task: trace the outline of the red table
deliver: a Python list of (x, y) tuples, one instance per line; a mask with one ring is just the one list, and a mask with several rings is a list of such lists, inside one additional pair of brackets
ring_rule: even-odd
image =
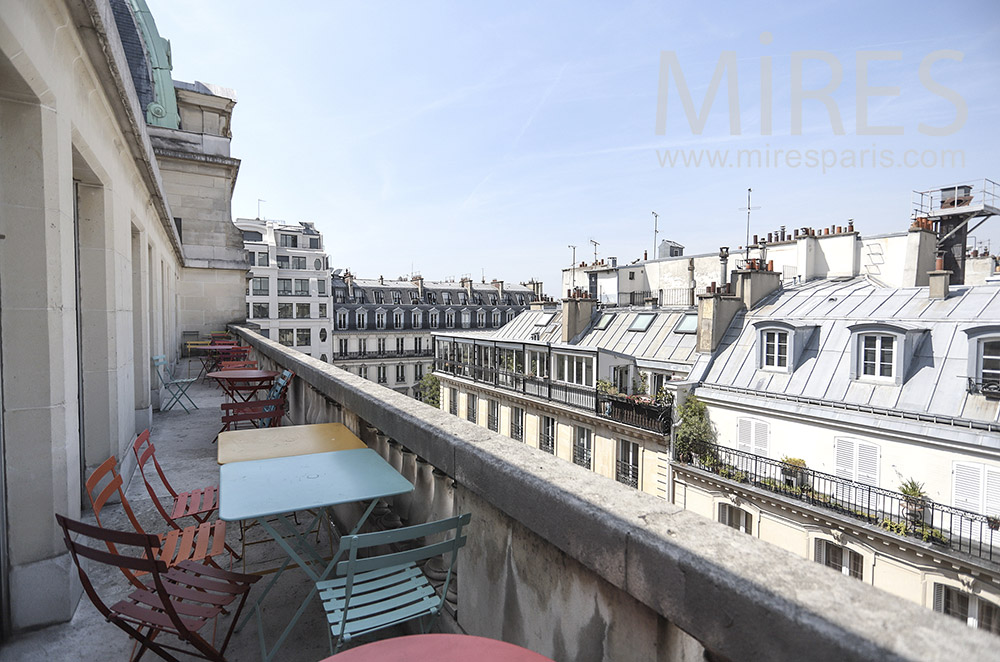
[(210, 372), (206, 376), (215, 379), (220, 385), (232, 402), (247, 402), (259, 391), (268, 390), (279, 373), (275, 371), (247, 369)]
[(419, 661), (442, 662), (552, 662), (551, 659), (521, 647), (504, 642), (476, 636), (449, 634), (427, 634), (391, 638), (346, 650), (320, 662), (415, 662)]

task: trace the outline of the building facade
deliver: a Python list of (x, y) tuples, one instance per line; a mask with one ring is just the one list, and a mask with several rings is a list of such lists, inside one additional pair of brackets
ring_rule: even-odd
[(229, 157), (228, 119), (233, 100), (171, 81), (168, 44), (160, 36), (143, 0), (15, 0), (3, 3), (0, 19), (0, 235), (0, 445), (5, 470), (0, 487), (0, 613), (4, 633), (70, 619), (82, 591), (52, 513), (81, 516), (84, 476), (110, 456), (119, 457), (125, 476), (135, 467), (129, 447), (138, 432), (150, 426), (152, 409), (158, 405), (159, 385), (151, 367), (151, 356), (178, 357), (182, 331), (214, 331), (242, 318), (245, 265), (227, 211), (238, 162)]
[(246, 286), (246, 320), (260, 326), (261, 334), (318, 359), (328, 361), (331, 354), (331, 297), (329, 259), (324, 250), (323, 238), (312, 223), (287, 224), (275, 221), (256, 219), (236, 219), (236, 225), (241, 231), (250, 273)]
[(541, 282), (510, 286), (501, 281), (476, 283), (466, 277), (458, 283), (425, 281), (420, 275), (409, 280), (359, 279), (348, 272), (333, 277), (333, 344), (330, 358), (338, 366), (413, 397), (419, 395), (415, 387), (432, 368), (433, 358), (432, 332), (438, 329), (463, 329), (487, 331), (499, 328), (527, 309), (531, 302), (542, 298)]

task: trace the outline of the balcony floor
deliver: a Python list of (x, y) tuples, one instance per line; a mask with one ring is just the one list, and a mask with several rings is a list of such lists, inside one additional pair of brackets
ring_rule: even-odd
[[(219, 475), (214, 437), (220, 426), (221, 391), (212, 384), (195, 383), (189, 391), (199, 408), (188, 415), (179, 406), (166, 413), (154, 412), (151, 436), (160, 463), (175, 489), (182, 490), (218, 483)], [(0, 647), (0, 662), (28, 660), (75, 661), (83, 659), (128, 660), (133, 640), (118, 628), (105, 621), (84, 594), (71, 621), (16, 636)], [(271, 646), (309, 590), (309, 580), (300, 570), (292, 569), (285, 572), (266, 598), (262, 607), (266, 641)], [(314, 597), (302, 618), (276, 658), (285, 662), (321, 660), (329, 655), (324, 616), (319, 599)], [(137, 469), (125, 493), (141, 522), (148, 532), (162, 532), (168, 528), (154, 508)], [(248, 534), (248, 541), (267, 539), (267, 543), (247, 546), (245, 571), (252, 572), (275, 567), (284, 558), (279, 547), (255, 526)], [(261, 660), (257, 626), (252, 619), (240, 632), (234, 634), (225, 656), (231, 660)], [(94, 577), (99, 592), (109, 605), (128, 594), (132, 588), (120, 571), (103, 569)], [(128, 530), (128, 522), (120, 505), (110, 503), (105, 509), (104, 524), (110, 528)], [(361, 637), (356, 646), (375, 640), (410, 633), (404, 626)], [(233, 522), (227, 528), (227, 540), (234, 549), (239, 550), (239, 527)], [(271, 575), (265, 575), (252, 589), (248, 605), (263, 591)], [(231, 617), (223, 617), (219, 624), (219, 640)], [(321, 534), (322, 549), (330, 549), (329, 535)], [(94, 524), (88, 501), (83, 520)], [(201, 634), (211, 640), (212, 626), (206, 625)], [(242, 561), (235, 561), (232, 569), (242, 572)], [(188, 368), (182, 361), (177, 374), (185, 374)], [(190, 364), (191, 375), (197, 374), (197, 361)], [(159, 659), (147, 654), (146, 658)]]

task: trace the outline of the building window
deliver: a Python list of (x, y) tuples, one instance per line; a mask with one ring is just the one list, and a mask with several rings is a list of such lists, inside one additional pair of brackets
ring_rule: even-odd
[(306, 258), (303, 256), (291, 256), (291, 269), (304, 270), (306, 269)]
[(414, 351), (419, 354), (422, 350), (422, 337), (416, 336), (414, 339)]
[(391, 290), (391, 295), (393, 304), (399, 305), (402, 301), (401, 292), (397, 290)]
[(616, 317), (616, 313), (603, 313), (594, 327), (595, 330), (606, 330), (610, 324), (614, 319)]
[(448, 390), (449, 410), (450, 414), (457, 416), (458, 406), (458, 394), (456, 389), (449, 387)]
[(429, 316), (429, 320), (430, 328), (435, 329), (439, 327), (439, 314), (435, 312), (431, 312)]
[(343, 304), (346, 300), (346, 291), (342, 288), (335, 288), (333, 292), (334, 292), (334, 297), (335, 303)]
[(512, 321), (514, 317), (514, 312), (512, 311), (507, 311), (506, 316), (506, 322), (508, 323)]
[(246, 251), (246, 257), (248, 262), (250, 266), (256, 266), (256, 252)]
[(467, 310), (463, 310), (461, 313), (461, 320), (462, 328), (470, 328), (471, 324), (471, 312)]
[[(321, 260), (317, 258), (317, 259), (314, 260), (314, 269), (318, 271), (323, 269), (322, 268), (323, 264)], [(312, 244), (313, 240), (311, 238), (310, 243)], [(310, 248), (315, 248), (311, 244)]]
[(625, 439), (619, 439), (618, 455), (616, 466), (616, 478), (619, 482), (635, 488), (639, 488), (639, 444)]
[(383, 384), (387, 383), (387, 370), (385, 365), (379, 365), (377, 368), (377, 380), (379, 384)]
[(405, 364), (398, 364), (396, 367), (396, 383), (402, 383), (406, 381), (405, 372)]
[(257, 266), (263, 267), (267, 267), (269, 265), (268, 252), (259, 252), (257, 259)]
[(628, 279), (631, 280), (635, 280), (635, 273), (637, 272), (631, 271), (629, 272), (628, 273)]
[[(856, 439), (839, 437), (834, 439), (835, 467), (834, 474), (838, 477), (866, 486), (879, 486), (879, 446)], [(865, 501), (870, 493), (866, 488), (845, 483), (838, 483), (835, 490), (837, 499), (847, 504), (860, 504)]]
[[(309, 249), (320, 249), (319, 241), (319, 237), (309, 237)], [(321, 267), (317, 266), (316, 268), (318, 269)]]
[(277, 294), (280, 296), (288, 296), (292, 295), (292, 279), (284, 278), (277, 278)]
[(279, 329), (278, 338), (278, 342), (283, 345), (291, 347), (294, 346), (294, 330), (290, 329)]
[(337, 330), (344, 330), (348, 328), (348, 313), (345, 311), (339, 311), (337, 314)]
[(367, 316), (365, 311), (358, 311), (356, 317), (356, 329), (366, 329), (366, 320)]
[(298, 239), (297, 235), (281, 234), (279, 235), (280, 247), (298, 248)]
[(311, 345), (311, 329), (296, 329), (296, 346), (307, 346)]
[(493, 311), (491, 315), (492, 319), (492, 327), (499, 327), (501, 318), (499, 311)]
[(467, 394), (467, 420), (476, 423), (477, 421), (477, 397), (473, 394)]
[(377, 354), (381, 356), (381, 355), (385, 355), (386, 342), (385, 338), (377, 338)]
[(894, 378), (894, 359), (895, 337), (887, 335), (859, 335), (859, 342), (861, 350), (859, 375), (885, 378)]
[(376, 329), (385, 329), (386, 321), (386, 314), (383, 312), (376, 312)]
[(349, 342), (347, 338), (339, 338), (338, 341), (338, 354), (341, 356), (347, 356), (348, 352), (348, 342)]
[(265, 338), (270, 338), (270, 329), (264, 328), (259, 330), (259, 333)]
[(295, 295), (300, 296), (309, 296), (309, 279), (295, 279)]
[(462, 305), (466, 305), (468, 300), (467, 301), (467, 296), (466, 292), (459, 292), (458, 295), (458, 303)]
[(329, 362), (329, 360), (327, 356), (328, 355), (324, 353), (322, 354), (321, 355), (320, 360), (324, 362)]
[(324, 320), (327, 316), (327, 304), (321, 302), (318, 306), (318, 317)]
[(499, 432), (499, 402), (491, 399), (492, 400), (488, 400), (488, 429), (495, 432)]
[(556, 380), (567, 383), (589, 386), (594, 386), (594, 358), (590, 357), (556, 354), (553, 358), (556, 364)]
[(269, 304), (265, 303), (253, 303), (252, 308), (253, 318), (269, 318)]
[(863, 558), (861, 554), (828, 540), (816, 539), (815, 543), (814, 560), (843, 574), (863, 581)]
[(761, 332), (761, 337), (763, 349), (762, 367), (769, 368), (788, 368), (788, 333), (784, 331), (767, 330)]
[(384, 304), (384, 291), (377, 289), (373, 290), (374, 302), (378, 304)]
[(978, 377), (983, 389), (990, 392), (996, 392), (1000, 391), (1000, 339), (990, 339), (979, 344)]
[(396, 353), (401, 356), (404, 352), (405, 337), (396, 337)]
[(593, 432), (588, 428), (581, 426), (575, 426), (575, 434), (573, 450), (573, 462), (588, 469), (592, 469), (592, 438)]
[[(954, 462), (952, 473), (953, 477), (952, 506), (996, 518), (1000, 516), (1000, 469), (980, 463), (964, 462)], [(961, 518), (962, 537), (977, 540), (984, 538), (988, 540), (991, 532), (982, 530), (981, 523)]]
[(328, 333), (326, 328), (321, 328), (319, 332), (319, 334), (320, 342), (324, 342), (325, 343), (327, 341)]
[(363, 338), (358, 338), (358, 349), (359, 355), (364, 356), (367, 354), (367, 339)]
[(656, 313), (641, 313), (636, 315), (636, 316), (628, 328), (629, 331), (644, 332), (648, 329), (656, 317)]
[(419, 311), (413, 311), (412, 316), (412, 326), (415, 330), (421, 328), (422, 322), (422, 313)]
[(402, 329), (404, 325), (404, 316), (402, 311), (394, 312), (393, 319), (393, 324), (395, 329)]
[(524, 409), (519, 407), (511, 407), (510, 412), (510, 437), (515, 440), (519, 441), (523, 441), (524, 437)]
[(416, 363), (418, 364), (414, 364), (414, 377), (415, 381), (419, 381), (423, 378), (424, 374), (424, 365), (420, 363)]
[(446, 291), (442, 293), (442, 302), (445, 304), (451, 304), (452, 302), (452, 297), (450, 292)]
[(286, 270), (290, 268), (290, 257), (286, 255), (277, 255), (276, 260), (277, 268), (279, 269)]
[(720, 503), (718, 509), (718, 521), (724, 524), (752, 536), (752, 517), (750, 513), (744, 510), (726, 503)]
[(948, 615), (965, 622), (970, 626), (996, 634), (1000, 634), (1000, 606), (956, 588), (935, 582), (934, 586), (933, 607), (934, 611)]
[(310, 318), (311, 315), (310, 304), (306, 303), (296, 303), (295, 306), (295, 317), (301, 319), (305, 319)]
[(497, 294), (493, 293), (492, 292), (489, 296), (489, 300), (491, 305), (497, 305), (498, 303), (498, 298)]
[(368, 367), (364, 365), (360, 365), (362, 366), (359, 366), (358, 371), (359, 376), (365, 379), (368, 379)]
[(445, 324), (446, 328), (454, 328), (455, 322), (455, 315), (453, 311), (446, 311), (446, 319)]
[(265, 296), (269, 295), (269, 279), (266, 277), (254, 277), (252, 280), (252, 292), (254, 296)]
[(548, 416), (542, 416), (540, 421), (539, 436), (539, 449), (550, 454), (555, 454), (555, 442), (556, 426), (555, 419)]
[(317, 278), (317, 291), (318, 295), (326, 296), (326, 280), (323, 278)]
[(243, 230), (242, 233), (244, 242), (259, 242), (263, 241), (262, 233), (254, 231)]
[(278, 319), (291, 319), (293, 316), (293, 304), (289, 303), (278, 303)]
[(769, 426), (767, 422), (749, 418), (738, 418), (737, 424), (738, 426), (737, 449), (743, 452), (750, 453), (764, 457), (768, 457)]

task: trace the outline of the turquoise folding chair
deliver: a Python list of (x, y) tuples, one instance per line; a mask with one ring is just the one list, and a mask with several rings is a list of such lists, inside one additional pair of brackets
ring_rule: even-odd
[[(381, 532), (346, 536), (342, 538), (337, 556), (346, 555), (347, 559), (338, 562), (334, 570), (335, 579), (318, 582), (317, 586), (330, 627), (331, 651), (336, 654), (343, 644), (358, 636), (411, 620), (420, 619), (421, 632), (428, 631), (443, 607), (459, 550), (467, 543), (462, 528), (470, 523), (471, 513), (433, 522)], [(448, 566), (446, 578), (438, 594), (416, 562), (442, 555)], [(359, 551), (410, 541), (422, 546), (403, 551), (359, 558)], [(446, 540), (433, 542), (429, 539), (439, 540), (439, 534), (445, 534)], [(335, 648), (331, 638), (336, 638)]]
[(163, 354), (152, 357), (159, 378), (162, 385), (167, 391), (169, 395), (166, 405), (161, 404), (160, 411), (169, 411), (174, 404), (180, 404), (186, 413), (191, 413), (181, 398), (185, 398), (194, 409), (199, 409), (186, 392), (190, 385), (195, 382), (197, 378), (174, 379), (169, 370), (166, 358)]
[[(295, 374), (292, 370), (285, 369), (276, 379), (267, 395), (266, 400), (280, 400), (285, 401), (287, 396), (287, 390)], [(275, 411), (275, 405), (267, 405), (262, 408), (262, 412), (269, 414)], [(271, 421), (270, 427), (280, 426), (281, 422), (280, 418), (276, 421)], [(255, 425), (258, 427), (265, 427), (266, 420), (262, 420)], [(286, 414), (288, 409), (286, 404), (285, 409)]]

